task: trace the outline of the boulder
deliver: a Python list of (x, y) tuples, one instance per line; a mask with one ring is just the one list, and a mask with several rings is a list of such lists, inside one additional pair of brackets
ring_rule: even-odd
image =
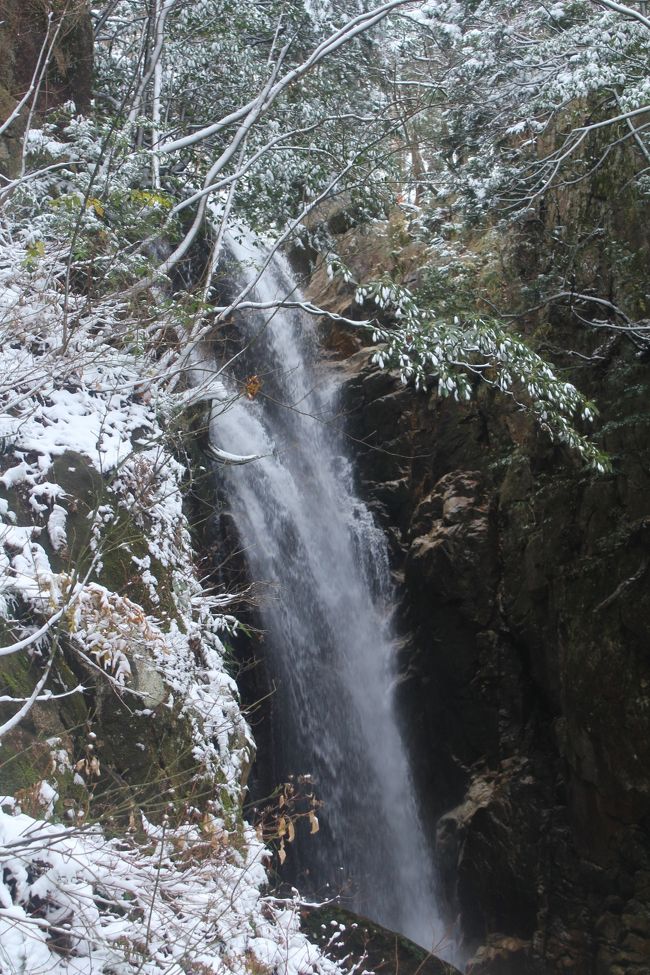
[(406, 938), (336, 905), (328, 904), (319, 907), (306, 906), (301, 909), (302, 927), (312, 940), (324, 949), (327, 955), (340, 963), (351, 974), (359, 970), (386, 975), (461, 975), (455, 966), (418, 946)]

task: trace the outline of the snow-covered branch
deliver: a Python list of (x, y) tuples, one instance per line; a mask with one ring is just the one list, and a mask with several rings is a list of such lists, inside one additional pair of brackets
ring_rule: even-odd
[(0, 740), (20, 723), (24, 719), (38, 699), (40, 694), (48, 679), (51, 671), (54, 660), (54, 652), (52, 652), (46, 665), (44, 672), (37, 682), (32, 693), (14, 715), (0, 726)]
[(650, 20), (640, 9), (628, 6), (628, 5), (616, 2), (616, 0), (593, 0), (594, 3), (623, 15), (628, 18), (635, 20), (650, 30)]
[[(377, 25), (391, 13), (404, 6), (412, 0), (391, 0), (389, 2), (353, 18), (319, 44), (301, 64), (288, 72), (267, 90), (262, 107), (264, 111), (269, 108), (282, 92), (301, 79), (327, 57), (335, 52), (343, 45), (349, 43), (362, 33)], [(162, 143), (158, 148), (158, 152), (171, 153), (188, 148), (211, 137), (246, 118), (258, 104), (259, 96), (218, 121), (176, 140)]]

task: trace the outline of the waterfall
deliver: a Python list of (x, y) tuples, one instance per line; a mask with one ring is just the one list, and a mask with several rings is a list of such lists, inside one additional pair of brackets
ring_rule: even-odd
[[(408, 760), (394, 711), (394, 642), (390, 619), (394, 597), (384, 536), (355, 492), (352, 468), (337, 420), (337, 385), (319, 365), (314, 322), (300, 310), (280, 308), (270, 311), (241, 313), (241, 328), (248, 343), (246, 368), (258, 375), (263, 385), (253, 400), (242, 396), (226, 406), (214, 404), (210, 434), (216, 446), (232, 453), (263, 455), (255, 463), (221, 468), (220, 478), (247, 560), (251, 578), (267, 586), (260, 612), (264, 634), (264, 652), (277, 685), (274, 712), (279, 715), (282, 775), (310, 773), (319, 800), (320, 832), (288, 850), (289, 857), (298, 856), (312, 892), (323, 897), (339, 894), (347, 906), (431, 950), (441, 940), (430, 851), (420, 821)], [(249, 297), (261, 303), (299, 298), (294, 277), (285, 259), (274, 256)], [(232, 239), (228, 245), (240, 288), (253, 279), (268, 255), (249, 239)]]

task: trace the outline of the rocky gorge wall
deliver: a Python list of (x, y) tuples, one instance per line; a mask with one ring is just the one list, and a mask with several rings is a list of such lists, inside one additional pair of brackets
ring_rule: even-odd
[[(564, 311), (548, 316), (556, 344), (596, 358), (577, 370), (575, 358), (559, 358), (579, 384), (596, 395), (602, 411), (602, 439), (614, 462), (614, 474), (596, 477), (544, 441), (523, 415), (485, 390), (465, 407), (403, 388), (394, 376), (378, 371), (353, 335), (337, 329), (329, 336), (343, 380), (347, 430), (357, 446), (361, 486), (389, 535), (400, 594), (401, 702), (435, 841), (441, 882), (451, 918), (459, 914), (466, 939), (477, 955), (472, 971), (495, 975), (566, 972), (621, 975), (650, 973), (650, 658), (648, 654), (650, 493), (649, 366), (633, 344), (583, 334)], [(114, 696), (92, 688), (85, 704), (70, 697), (53, 716), (49, 705), (37, 706), (3, 758), (3, 785), (40, 804), (40, 785), (50, 774), (53, 756), (39, 741), (60, 739), (71, 757), (57, 779), (61, 817), (87, 804), (88, 787), (73, 780), (75, 763), (84, 761), (89, 723), (98, 729), (105, 786), (124, 789), (132, 806), (132, 781), (154, 798), (175, 787), (179, 806), (194, 792), (178, 795), (178, 775), (191, 780), (192, 727), (186, 715), (166, 706), (160, 682), (149, 714), (130, 716)], [(633, 290), (636, 315), (645, 315), (641, 300), (647, 286), (647, 219), (617, 198), (606, 241), (580, 251), (579, 286), (618, 301)], [(7, 2), (2, 17), (17, 30), (0, 34), (0, 110), (12, 111), (32, 77), (20, 74), (43, 42), (41, 7)], [(499, 283), (505, 298), (540, 271), (550, 222), (581, 223), (586, 209), (597, 207), (607, 187), (592, 186), (586, 195), (558, 202), (558, 215), (532, 221), (518, 234), (510, 279)], [(48, 105), (88, 98), (91, 48), (83, 5), (78, 31), (63, 32), (47, 86)], [(86, 459), (64, 453), (54, 481), (69, 495), (70, 552), (63, 563), (41, 538), (57, 572), (75, 555), (75, 523), (96, 509), (106, 489)], [(111, 591), (125, 591), (150, 614), (157, 610), (133, 584), (133, 559), (147, 556), (141, 529), (112, 497), (118, 517), (109, 547), (118, 564), (106, 564), (104, 581)], [(0, 140), (0, 170), (13, 175), (20, 163), (20, 122)], [(29, 694), (35, 674), (5, 665), (0, 675), (4, 693)], [(1, 492), (20, 529), (35, 520), (19, 490)], [(181, 640), (192, 673), (204, 670), (199, 644)], [(85, 670), (65, 670), (61, 661), (62, 686), (91, 681)], [(419, 256), (399, 241), (390, 245), (406, 264), (417, 265)], [(158, 728), (145, 752), (137, 745), (154, 719)], [(346, 290), (329, 297), (339, 311), (352, 300)], [(8, 451), (0, 468), (4, 476), (16, 463)], [(623, 261), (614, 252), (624, 244), (628, 251)], [(47, 511), (36, 519), (43, 534)]]
[[(596, 476), (545, 440), (523, 413), (485, 387), (469, 405), (439, 400), (434, 391), (420, 395), (373, 365), (352, 330), (332, 329), (328, 337), (334, 367), (342, 372), (346, 429), (356, 445), (362, 488), (389, 535), (400, 594), (400, 697), (435, 844), (441, 885), (451, 919), (458, 915), (466, 942), (475, 955), (469, 970), (493, 975), (570, 972), (580, 975), (650, 973), (650, 763), (648, 546), (650, 538), (650, 378), (644, 350), (619, 337), (589, 334), (563, 309), (555, 309), (545, 321), (562, 353), (555, 360), (600, 405), (600, 436), (613, 461), (613, 474)], [(619, 271), (601, 248), (581, 253), (582, 284), (616, 299), (626, 293)], [(386, 242), (372, 239), (378, 228), (343, 240), (354, 267), (390, 266)], [(311, 292), (336, 311), (351, 310), (348, 290), (316, 273)], [(540, 254), (539, 229), (521, 228), (514, 252), (531, 275)], [(643, 263), (649, 247), (639, 228), (640, 207), (624, 230), (637, 264), (636, 287), (643, 288)], [(501, 284), (511, 292), (521, 285), (522, 271)], [(417, 277), (419, 255), (401, 252)], [(624, 218), (618, 213), (620, 243)], [(631, 281), (630, 262), (622, 266)]]
[[(346, 386), (351, 428), (362, 442), (378, 427), (395, 433), (379, 453), (368, 451), (365, 468), (366, 489), (394, 540), (395, 565), (402, 582), (402, 701), (435, 832), (441, 880), (451, 913), (460, 912), (465, 937), (474, 945), (487, 940), (522, 955), (508, 971), (525, 972), (523, 958), (544, 958), (544, 964), (529, 971), (648, 972), (649, 788), (647, 685), (650, 669), (645, 635), (649, 610), (646, 585), (648, 515), (643, 454), (616, 478), (596, 481), (517, 448), (495, 459), (495, 444), (507, 436), (486, 402), (467, 408), (421, 400), (366, 365)], [(616, 406), (645, 413), (629, 430), (635, 440), (647, 417), (641, 391)], [(620, 378), (643, 368), (619, 362)]]

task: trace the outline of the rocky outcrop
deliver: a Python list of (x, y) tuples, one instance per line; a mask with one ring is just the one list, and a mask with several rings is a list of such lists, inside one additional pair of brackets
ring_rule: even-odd
[(346, 971), (353, 973), (361, 967), (367, 972), (395, 975), (460, 975), (457, 968), (450, 963), (436, 957), (402, 936), (336, 905), (325, 904), (320, 906), (304, 905), (301, 911), (302, 926), (313, 942), (318, 945)]
[(392, 538), (395, 569), (402, 593), (401, 701), (437, 847), (439, 871), (450, 915), (459, 914), (466, 941), (475, 954), (472, 971), (497, 975), (508, 972), (643, 973), (650, 971), (650, 831), (650, 711), (647, 707), (650, 666), (647, 645), (650, 611), (647, 593), (650, 453), (647, 368), (631, 350), (623, 347), (591, 381), (600, 381), (605, 446), (614, 458), (615, 474), (596, 478), (550, 447), (525, 418), (487, 392), (463, 406), (416, 394), (373, 366), (364, 350), (346, 361), (345, 399), (350, 431), (358, 444), (364, 489)]
[[(621, 975), (650, 972), (650, 762), (648, 549), (650, 518), (650, 375), (642, 347), (576, 326), (569, 313), (556, 308), (549, 317), (564, 350), (576, 350), (577, 355), (558, 352), (560, 365), (601, 408), (600, 438), (613, 463), (613, 474), (595, 476), (548, 442), (521, 411), (484, 388), (469, 405), (439, 400), (435, 393), (418, 394), (375, 366), (353, 330), (328, 326), (327, 341), (343, 384), (343, 405), (358, 460), (361, 488), (389, 535), (401, 603), (400, 694), (404, 721), (436, 846), (439, 874), (450, 917), (459, 917), (468, 949), (475, 954), (469, 970), (492, 975), (565, 972)], [(602, 290), (604, 269), (612, 301), (620, 287), (630, 297), (629, 260), (614, 266), (603, 253), (585, 264), (582, 287)], [(376, 243), (348, 234), (340, 243), (351, 267), (379, 272), (386, 260), (386, 231)], [(312, 293), (339, 313), (358, 314), (344, 285), (316, 272)], [(648, 248), (647, 235), (640, 234), (638, 212), (628, 209), (628, 236), (636, 241), (636, 261)], [(417, 283), (417, 255), (405, 255), (406, 281)], [(512, 234), (509, 261), (522, 255), (525, 241)], [(536, 253), (525, 260), (539, 262), (545, 245), (538, 225)], [(512, 276), (503, 286), (513, 298), (519, 274), (511, 263)]]
[[(12, 511), (16, 530), (32, 530), (49, 565), (56, 573), (84, 576), (90, 572), (98, 535), (91, 530), (98, 508), (105, 521), (101, 563), (92, 578), (104, 584), (93, 589), (86, 614), (108, 643), (113, 628), (112, 613), (117, 617), (130, 672), (127, 690), (108, 678), (87, 644), (92, 629), (75, 624), (72, 609), (69, 622), (59, 636), (52, 683), (69, 694), (35, 703), (17, 727), (2, 737), (1, 781), (3, 793), (17, 797), (23, 810), (35, 815), (42, 811), (43, 782), (57, 792), (51, 813), (65, 820), (86, 815), (92, 798), (94, 815), (120, 805), (122, 815), (138, 807), (158, 806), (161, 793), (180, 796), (194, 793), (197, 763), (193, 753), (197, 727), (180, 694), (175, 696), (154, 654), (157, 637), (144, 612), (175, 618), (173, 582), (170, 568), (149, 555), (147, 524), (138, 518), (136, 503), (128, 511), (111, 488), (111, 477), (104, 477), (81, 453), (67, 450), (53, 461), (49, 476), (67, 505), (65, 546), (54, 546), (46, 528), (48, 509), (35, 518), (28, 488), (23, 482), (8, 488), (0, 478), (0, 507)], [(9, 654), (0, 658), (0, 725), (16, 713), (16, 705), (8, 696), (26, 698), (32, 691), (42, 665), (37, 655)], [(135, 574), (137, 560), (148, 558), (156, 574), (159, 594), (154, 603), (145, 583)], [(11, 471), (16, 459), (9, 450), (0, 459), (0, 472)], [(0, 543), (10, 544), (10, 529), (0, 525)], [(82, 654), (72, 644), (76, 625)], [(7, 635), (6, 623), (1, 623), (3, 637)]]

